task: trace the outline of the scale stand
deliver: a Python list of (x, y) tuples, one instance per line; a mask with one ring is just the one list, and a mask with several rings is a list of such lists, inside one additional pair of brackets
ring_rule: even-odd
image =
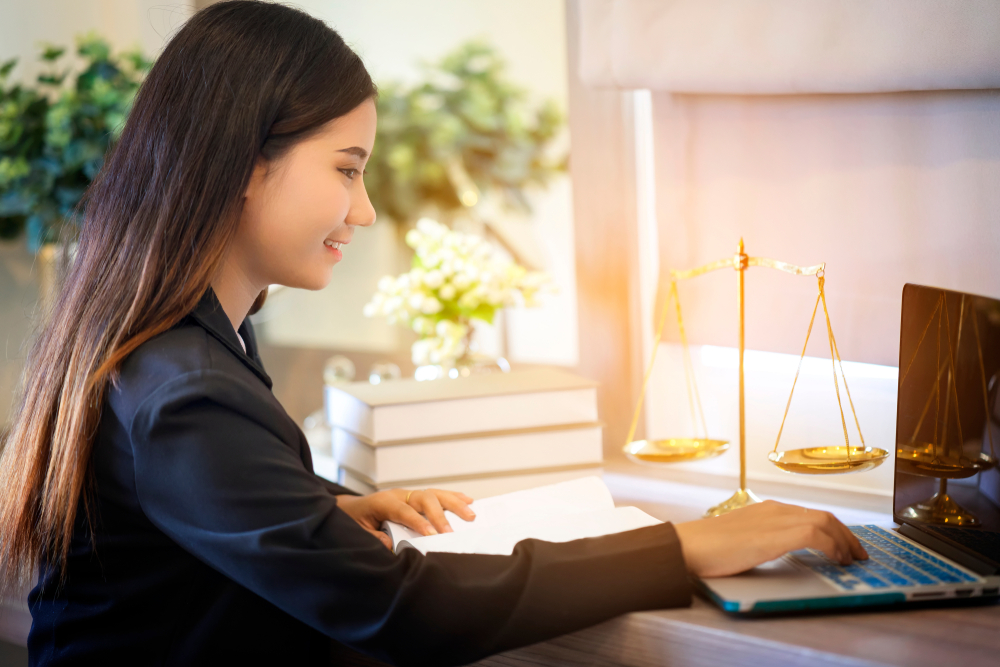
[[(671, 286), (656, 333), (650, 362), (645, 374), (624, 451), (631, 460), (642, 463), (667, 463), (696, 460), (720, 455), (728, 449), (728, 442), (709, 438), (695, 380), (678, 297), (677, 282), (725, 268), (732, 268), (738, 272), (738, 300), (739, 320), (738, 343), (739, 356), (738, 369), (740, 471), (738, 490), (730, 498), (708, 510), (705, 517), (717, 516), (761, 501), (746, 485), (745, 389), (744, 370), (745, 336), (745, 271), (752, 266), (762, 266), (801, 276), (815, 275), (818, 280), (819, 290), (799, 364), (800, 370), (819, 304), (823, 304), (833, 367), (834, 381), (844, 432), (845, 446), (809, 448), (784, 452), (777, 452), (778, 446), (799, 374), (797, 370), (774, 449), (768, 459), (784, 471), (809, 474), (827, 474), (867, 470), (879, 465), (889, 456), (886, 450), (865, 447), (831, 326), (824, 293), (824, 264), (808, 267), (802, 267), (771, 259), (747, 256), (742, 238), (737, 252), (732, 258), (725, 258), (691, 270), (671, 270)], [(657, 349), (661, 340), (671, 299), (676, 301), (678, 325), (683, 349), (688, 395), (693, 421), (697, 429), (696, 412), (700, 414), (704, 437), (633, 441), (647, 386), (654, 366)], [(861, 441), (861, 446), (851, 447), (841, 401), (837, 369), (837, 363)]]

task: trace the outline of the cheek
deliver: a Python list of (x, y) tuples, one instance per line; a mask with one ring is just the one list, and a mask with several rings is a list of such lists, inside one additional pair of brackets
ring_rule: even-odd
[(349, 199), (346, 190), (338, 180), (336, 174), (330, 175), (312, 171), (289, 179), (288, 186), (281, 193), (280, 211), (276, 211), (275, 220), (279, 222), (284, 234), (290, 237), (296, 237), (304, 241), (321, 241), (346, 219), (349, 208)]
[(344, 185), (336, 179), (339, 174), (327, 175), (314, 170), (290, 171), (279, 186), (272, 189), (259, 205), (248, 211), (253, 247), (251, 253), (264, 278), (268, 281), (310, 289), (321, 289), (329, 280), (332, 267), (328, 251), (323, 245), (323, 240), (342, 225), (349, 211), (350, 200)]

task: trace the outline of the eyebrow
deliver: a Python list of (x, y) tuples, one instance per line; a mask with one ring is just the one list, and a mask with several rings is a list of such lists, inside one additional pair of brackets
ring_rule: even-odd
[(360, 159), (364, 159), (368, 156), (368, 152), (364, 149), (356, 146), (352, 147), (338, 150), (338, 152), (342, 152), (354, 155), (360, 158)]

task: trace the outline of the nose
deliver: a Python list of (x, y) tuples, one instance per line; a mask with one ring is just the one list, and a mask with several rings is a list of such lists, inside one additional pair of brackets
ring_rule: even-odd
[(361, 226), (365, 227), (373, 225), (376, 219), (376, 213), (371, 203), (362, 181), (361, 187), (357, 189), (358, 193), (352, 200), (351, 207), (345, 220), (346, 224), (354, 226)]

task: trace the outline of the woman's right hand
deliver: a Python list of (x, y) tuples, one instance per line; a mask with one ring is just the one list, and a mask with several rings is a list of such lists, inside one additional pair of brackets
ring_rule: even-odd
[(769, 500), (735, 510), (720, 516), (675, 525), (685, 561), (690, 572), (700, 577), (718, 577), (740, 573), (792, 551), (809, 548), (821, 551), (834, 561), (846, 566), (856, 559), (867, 559), (868, 555), (859, 541), (846, 526), (830, 513)]

